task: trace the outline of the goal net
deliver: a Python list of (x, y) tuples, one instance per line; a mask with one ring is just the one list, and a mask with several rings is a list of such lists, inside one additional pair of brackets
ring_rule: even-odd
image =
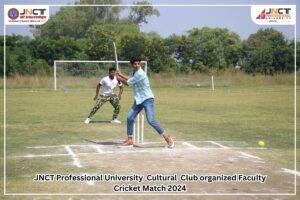
[[(59, 88), (72, 87), (88, 87), (94, 84), (102, 78), (108, 75), (108, 71), (110, 67), (115, 67), (115, 60), (103, 61), (77, 60), (55, 60), (53, 70), (53, 87), (55, 91)], [(130, 62), (131, 61), (118, 61), (119, 69), (124, 75), (131, 76), (132, 72), (132, 68)], [(147, 61), (141, 61), (141, 66), (147, 74)]]

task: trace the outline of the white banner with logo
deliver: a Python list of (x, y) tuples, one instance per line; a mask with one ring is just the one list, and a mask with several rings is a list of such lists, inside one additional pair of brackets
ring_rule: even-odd
[(252, 5), (251, 8), (251, 17), (254, 23), (261, 25), (294, 25), (296, 21), (296, 6), (294, 5)]
[(4, 12), (5, 25), (41, 25), (45, 23), (49, 18), (49, 6), (45, 5), (5, 5)]

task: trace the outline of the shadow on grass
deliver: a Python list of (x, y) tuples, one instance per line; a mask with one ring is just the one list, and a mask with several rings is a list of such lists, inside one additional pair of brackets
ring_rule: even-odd
[(105, 145), (120, 145), (121, 143), (122, 142), (110, 141), (102, 141), (98, 142), (100, 141), (95, 141), (87, 139), (83, 139), (84, 141), (96, 144)]
[(90, 123), (110, 123), (110, 121), (90, 121)]

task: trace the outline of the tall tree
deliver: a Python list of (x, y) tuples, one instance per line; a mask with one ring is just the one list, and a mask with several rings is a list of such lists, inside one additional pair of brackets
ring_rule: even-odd
[(257, 31), (257, 33), (250, 35), (245, 44), (245, 51), (246, 55), (245, 57), (247, 61), (245, 66), (247, 72), (255, 73), (255, 72), (267, 74), (273, 74), (277, 72), (289, 72), (293, 71), (293, 47), (284, 37), (282, 33), (278, 31), (271, 28), (261, 29)]
[(37, 58), (43, 59), (47, 61), (49, 65), (53, 65), (53, 60), (66, 59), (74, 59), (76, 54), (80, 50), (76, 44), (75, 40), (73, 38), (65, 37), (61, 36), (58, 40), (53, 40), (49, 38), (41, 39), (41, 38), (34, 40), (32, 44), (34, 57)]
[[(123, 8), (124, 7), (104, 6), (85, 6), (83, 7), (69, 6), (67, 7), (62, 7), (55, 15), (51, 16), (47, 23), (43, 25), (39, 26), (32, 26), (32, 31), (35, 37), (40, 37), (44, 38), (48, 37), (52, 39), (57, 39), (61, 36), (72, 37), (76, 39), (84, 37), (85, 34), (89, 27), (96, 24), (111, 23), (117, 23), (119, 20), (119, 15)], [(122, 1), (118, 0), (80, 0), (74, 3), (77, 4), (102, 5), (114, 4), (118, 5)]]
[(87, 41), (86, 46), (84, 50), (91, 60), (112, 60), (114, 55), (112, 46), (112, 42), (115, 41), (115, 35), (112, 30), (105, 30), (104, 26), (99, 25), (95, 25), (93, 26), (92, 26), (88, 29), (86, 37), (87, 37)]
[(146, 58), (149, 62), (149, 66), (152, 72), (157, 73), (163, 72), (174, 71), (176, 70), (176, 64), (175, 60), (171, 58), (168, 54), (169, 50), (168, 46), (166, 46), (163, 39), (161, 38), (155, 38), (149, 41), (145, 52)]
[(126, 34), (121, 38), (120, 47), (120, 59), (124, 60), (128, 60), (133, 56), (139, 56), (143, 59), (145, 59), (146, 55), (146, 49), (149, 42), (149, 40), (146, 35), (142, 34), (138, 34), (134, 35), (130, 34)]
[(191, 29), (186, 36), (182, 36), (176, 51), (175, 54), (178, 60), (183, 64), (190, 64), (193, 69), (197, 69), (197, 65), (198, 66), (204, 65), (211, 68), (215, 68), (222, 69), (235, 65), (239, 58), (242, 47), (242, 43), (239, 37), (236, 33), (231, 32), (227, 29), (215, 28), (209, 28), (205, 27), (201, 29), (195, 28)]
[[(135, 24), (139, 25), (144, 23), (145, 24), (149, 23), (148, 22), (147, 18), (154, 15), (156, 16), (160, 16), (160, 15), (159, 11), (151, 6), (152, 4), (145, 0), (141, 0), (143, 1), (134, 2), (135, 6), (133, 6), (130, 8), (129, 19), (131, 21)], [(150, 6), (147, 6), (148, 5)]]

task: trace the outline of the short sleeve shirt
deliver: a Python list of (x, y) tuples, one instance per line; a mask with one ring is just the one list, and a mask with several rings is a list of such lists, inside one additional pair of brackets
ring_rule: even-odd
[(108, 78), (110, 77), (109, 76), (105, 76), (107, 77), (102, 78), (99, 83), (101, 84), (102, 88), (102, 93), (104, 96), (108, 96), (114, 94), (114, 88), (117, 86), (121, 87), (122, 85), (122, 83), (117, 80), (115, 76), (113, 79)]

